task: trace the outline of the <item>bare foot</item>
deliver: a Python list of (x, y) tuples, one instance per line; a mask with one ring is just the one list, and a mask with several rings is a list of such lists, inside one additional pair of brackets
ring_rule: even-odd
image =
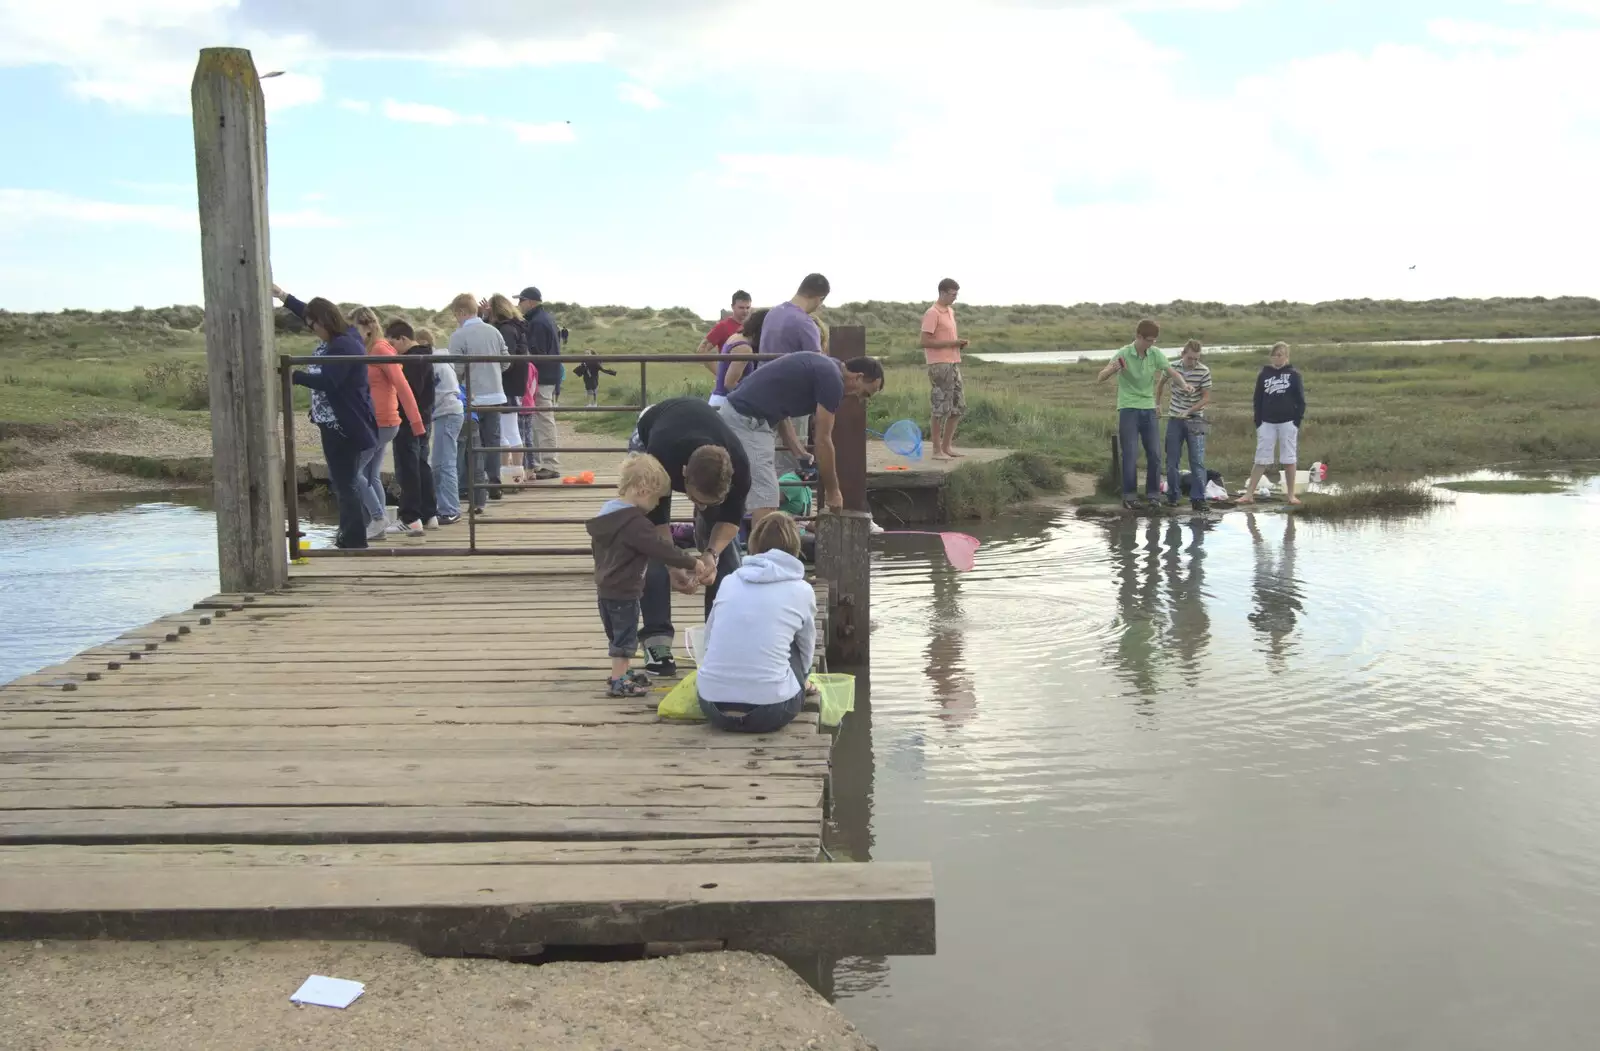
[(1249, 505), (1255, 503), (1255, 498), (1247, 494), (1239, 497), (1236, 499), (1235, 503), (1239, 505)]
[(932, 454), (932, 458), (936, 460), (948, 460), (952, 458), (942, 451), (936, 451)]
[(952, 448), (947, 448), (945, 451), (945, 455), (950, 458), (963, 458), (966, 454), (957, 452)]
[(1302, 501), (1296, 496), (1290, 495), (1286, 501), (1291, 505), (1298, 506), (1302, 505)]

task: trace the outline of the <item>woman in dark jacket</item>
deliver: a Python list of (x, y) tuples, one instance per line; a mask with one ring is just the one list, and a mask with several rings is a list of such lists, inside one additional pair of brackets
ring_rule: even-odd
[[(489, 320), (503, 336), (512, 364), (501, 374), (508, 405), (532, 405), (528, 397), (530, 364), (527, 359), (531, 352), (524, 322), (516, 307), (505, 295), (497, 293), (488, 300)], [(502, 434), (502, 443), (506, 446), (520, 445), (526, 447), (532, 445), (532, 416), (525, 412), (501, 418), (505, 428)], [(532, 471), (532, 453), (504, 453), (501, 475), (511, 474), (502, 480), (514, 483), (523, 480), (523, 475)], [(510, 422), (513, 418), (515, 422), (514, 430)]]
[[(363, 361), (318, 363), (292, 373), (292, 382), (311, 389), (310, 420), (319, 427), (330, 484), (338, 505), (339, 523), (335, 546), (342, 548), (367, 548), (368, 521), (357, 479), (360, 454), (378, 445), (378, 429), (369, 387), (368, 370)], [(272, 293), (322, 341), (313, 353), (320, 357), (365, 357), (365, 342), (332, 301), (319, 297), (304, 303), (273, 284)]]

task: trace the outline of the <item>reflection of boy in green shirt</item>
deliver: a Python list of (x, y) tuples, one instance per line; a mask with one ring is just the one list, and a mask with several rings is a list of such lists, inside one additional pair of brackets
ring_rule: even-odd
[(1139, 322), (1134, 342), (1118, 351), (1097, 377), (1101, 382), (1116, 374), (1118, 378), (1118, 426), (1124, 508), (1135, 508), (1136, 473), (1138, 445), (1143, 444), (1146, 460), (1146, 497), (1153, 505), (1159, 501), (1160, 461), (1155, 396), (1156, 379), (1165, 372), (1186, 393), (1192, 389), (1187, 381), (1153, 345), (1161, 330), (1155, 321), (1147, 319)]

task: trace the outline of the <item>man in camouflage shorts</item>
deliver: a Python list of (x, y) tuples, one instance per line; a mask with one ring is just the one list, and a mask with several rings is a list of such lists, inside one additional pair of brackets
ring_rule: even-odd
[(952, 279), (946, 278), (939, 283), (939, 300), (925, 313), (920, 330), (920, 340), (928, 366), (931, 390), (931, 436), (934, 459), (947, 459), (962, 456), (953, 450), (953, 441), (958, 424), (966, 409), (960, 365), (962, 351), (969, 342), (958, 337), (953, 308), (960, 286)]

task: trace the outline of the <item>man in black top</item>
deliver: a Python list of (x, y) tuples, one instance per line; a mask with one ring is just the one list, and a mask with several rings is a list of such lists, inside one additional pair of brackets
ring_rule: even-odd
[[(674, 491), (685, 493), (696, 506), (695, 527), (696, 544), (703, 553), (700, 569), (693, 574), (652, 562), (647, 570), (645, 590), (641, 601), (643, 621), (641, 639), (647, 658), (646, 670), (661, 676), (677, 672), (671, 649), (675, 630), (671, 620), (671, 590), (690, 590), (697, 583), (706, 585), (705, 608), (708, 616), (721, 580), (739, 567), (736, 540), (751, 482), (750, 466), (742, 445), (713, 408), (700, 398), (686, 397), (659, 402), (641, 414), (629, 448), (655, 456), (667, 470)], [(648, 516), (663, 536), (671, 539), (671, 493)]]
[[(519, 292), (518, 307), (523, 311), (529, 339), (529, 353), (535, 356), (537, 383), (533, 429), (536, 445), (543, 450), (555, 450), (559, 444), (556, 418), (552, 410), (556, 402), (556, 389), (562, 366), (557, 357), (562, 351), (559, 329), (554, 319), (543, 306), (541, 291), (536, 287), (530, 286)], [(546, 480), (559, 477), (559, 454), (555, 452), (537, 453), (535, 479)]]

